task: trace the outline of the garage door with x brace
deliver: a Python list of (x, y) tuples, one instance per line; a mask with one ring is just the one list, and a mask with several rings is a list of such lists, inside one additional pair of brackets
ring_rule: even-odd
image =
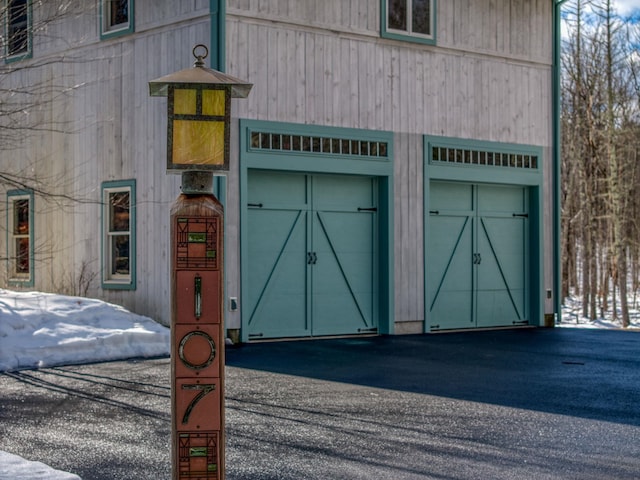
[(376, 178), (360, 176), (287, 173), (250, 170), (248, 174), (248, 259), (248, 297), (245, 304), (248, 314), (248, 337), (252, 339), (371, 333), (378, 329), (377, 195)]
[(518, 186), (478, 185), (462, 183), (432, 181), (430, 185), (428, 256), (427, 271), (430, 330), (493, 327), (525, 325), (529, 322), (528, 289), (528, 250), (529, 228), (527, 187)]

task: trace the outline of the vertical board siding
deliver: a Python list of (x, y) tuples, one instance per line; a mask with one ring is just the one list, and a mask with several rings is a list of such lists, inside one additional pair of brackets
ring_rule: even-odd
[[(438, 0), (436, 45), (423, 45), (380, 38), (380, 0), (330, 0), (319, 2), (292, 0), (228, 0), (226, 26), (226, 71), (255, 85), (247, 100), (233, 100), (232, 158), (227, 191), (227, 294), (237, 296), (240, 291), (239, 265), (238, 146), (237, 118), (394, 131), (396, 321), (422, 320), (424, 316), (422, 134), (545, 146), (545, 154), (551, 150), (551, 0)], [(101, 290), (97, 277), (88, 292), (168, 324), (169, 320), (169, 207), (179, 192), (180, 176), (165, 173), (166, 99), (149, 98), (147, 81), (192, 65), (191, 48), (197, 43), (210, 44), (209, 0), (169, 1), (136, 0), (135, 34), (100, 41), (98, 2), (74, 1), (69, 15), (50, 24), (34, 38), (34, 60), (66, 56), (64, 60), (4, 75), (3, 84), (26, 87), (48, 81), (48, 96), (64, 88), (65, 92), (32, 113), (43, 122), (55, 121), (69, 133), (33, 132), (17, 150), (0, 155), (0, 170), (14, 170), (17, 158), (24, 171), (33, 171), (43, 186), (59, 197), (35, 196), (36, 289), (46, 290), (73, 289), (83, 264), (96, 274), (100, 272), (101, 181), (137, 179), (137, 285), (134, 291)], [(6, 235), (0, 235), (0, 256), (6, 252)], [(239, 315), (233, 314), (230, 327), (239, 327)], [(546, 220), (551, 218), (550, 200), (546, 200)], [(3, 267), (0, 281), (7, 282)], [(551, 171), (545, 166), (548, 184)], [(48, 9), (56, 2), (43, 2)], [(81, 201), (65, 201), (64, 196)]]
[(551, 73), (550, 64), (525, 64), (491, 56), (465, 55), (426, 48), (402, 48), (395, 42), (372, 42), (361, 39), (331, 35), (321, 31), (298, 30), (287, 25), (247, 23), (241, 18), (229, 17), (227, 24), (229, 40), (245, 38), (245, 41), (229, 41), (227, 57), (231, 59), (229, 73), (240, 76), (253, 83), (254, 87), (248, 99), (240, 104), (240, 116), (257, 119), (452, 136), (458, 136), (513, 143), (547, 144), (551, 141), (546, 123), (550, 116), (550, 93), (548, 88), (538, 88), (546, 85)]
[(395, 239), (395, 321), (399, 322), (419, 320), (423, 318), (424, 310), (423, 293), (424, 289), (423, 254), (423, 202), (420, 201), (423, 189), (422, 160), (422, 139), (421, 135), (396, 134), (394, 139), (395, 151), (394, 177), (395, 189), (394, 235)]
[[(298, 2), (295, 8), (287, 1), (258, 2), (233, 0), (229, 3), (227, 25), (229, 72), (255, 84), (251, 96), (238, 104), (240, 118), (394, 131), (395, 211), (395, 322), (420, 320), (424, 319), (423, 168), (422, 134), (549, 146), (551, 142), (550, 121), (551, 29), (550, 3), (503, 0), (467, 1), (438, 2), (438, 46), (432, 47), (379, 39), (379, 25), (369, 23), (379, 2), (350, 1), (311, 3)], [(326, 21), (353, 31), (340, 34), (313, 27)], [(369, 28), (376, 38), (360, 34)], [(238, 189), (232, 182), (229, 191)], [(239, 290), (239, 283), (229, 288)]]
[[(74, 294), (81, 293), (81, 270), (94, 277), (87, 294), (113, 302), (166, 324), (170, 322), (169, 285), (169, 207), (179, 193), (180, 175), (166, 175), (166, 99), (149, 98), (148, 81), (192, 64), (191, 50), (196, 42), (209, 43), (208, 1), (199, 0), (192, 2), (159, 2), (158, 17), (145, 19), (145, 8), (136, 8), (136, 27), (157, 22), (145, 33), (104, 41), (99, 40), (97, 12), (92, 3), (82, 14), (66, 16), (65, 21), (48, 25), (51, 36), (59, 28), (68, 43), (55, 42), (34, 45), (34, 53), (56, 55), (65, 53), (66, 60), (26, 69), (5, 76), (17, 87), (41, 86), (47, 82), (46, 94), (56, 98), (56, 102), (46, 101), (33, 113), (39, 116), (37, 124), (51, 127), (51, 131), (31, 132), (17, 153), (25, 172), (34, 171), (40, 189), (51, 195), (35, 194), (35, 289)], [(136, 291), (100, 289), (101, 256), (101, 181), (137, 179), (137, 280)], [(3, 152), (0, 158), (0, 170), (15, 171), (15, 154)], [(191, 16), (192, 20), (176, 25), (170, 23), (179, 15)], [(2, 256), (6, 251), (6, 235), (1, 235), (0, 242)], [(2, 278), (6, 284), (6, 269), (2, 268)], [(65, 95), (54, 95), (57, 90), (65, 90)], [(156, 23), (161, 20), (168, 24), (163, 27)], [(136, 7), (142, 7), (144, 2), (137, 0)], [(78, 42), (69, 50), (72, 41)]]

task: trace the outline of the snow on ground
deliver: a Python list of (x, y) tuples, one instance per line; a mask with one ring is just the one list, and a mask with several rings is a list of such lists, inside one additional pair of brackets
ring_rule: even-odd
[[(0, 372), (13, 370), (126, 359), (130, 358), (168, 356), (170, 352), (170, 330), (149, 318), (134, 314), (121, 307), (92, 299), (33, 292), (16, 292), (0, 289)], [(20, 457), (0, 451), (0, 480), (81, 480), (77, 475), (55, 470), (39, 462), (31, 462)]]
[(27, 461), (21, 457), (0, 451), (0, 479), (5, 480), (82, 480), (77, 475), (56, 470), (42, 463)]
[[(582, 316), (582, 298), (573, 296), (566, 299), (562, 307), (562, 321), (556, 326), (574, 328), (611, 329), (617, 329), (622, 328), (620, 319), (613, 319), (611, 312), (606, 313), (605, 316), (596, 319), (592, 321)], [(630, 323), (628, 330), (635, 330), (640, 329), (640, 311), (636, 308), (630, 305)]]
[[(0, 289), (0, 372), (12, 370), (96, 362), (141, 357), (168, 356), (170, 351), (170, 330), (151, 319), (131, 313), (121, 307), (92, 299), (33, 292), (16, 292)], [(52, 469), (38, 462), (31, 462), (20, 457), (0, 451), (0, 480), (81, 480), (78, 476)], [(581, 317), (581, 299), (571, 298), (564, 303), (561, 327), (598, 328), (620, 328), (620, 322), (609, 319), (599, 319), (593, 322)], [(640, 313), (634, 310), (631, 327), (640, 329)]]
[(0, 289), (0, 371), (114, 360), (138, 357), (152, 357), (169, 355), (169, 329), (148, 318), (131, 313), (121, 307), (92, 299), (35, 292), (16, 292)]

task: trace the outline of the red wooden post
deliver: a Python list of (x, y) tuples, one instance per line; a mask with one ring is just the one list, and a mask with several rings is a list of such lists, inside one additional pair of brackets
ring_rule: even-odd
[(223, 284), (223, 208), (213, 194), (186, 195), (181, 194), (171, 208), (172, 290), (172, 335), (171, 358), (172, 380), (172, 450), (173, 480), (221, 480), (225, 479), (224, 458), (224, 360)]

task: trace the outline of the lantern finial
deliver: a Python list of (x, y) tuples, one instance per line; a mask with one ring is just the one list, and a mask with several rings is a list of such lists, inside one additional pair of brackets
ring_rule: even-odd
[[(192, 53), (196, 60), (194, 64), (194, 67), (204, 67), (204, 59), (207, 58), (208, 54), (208, 49), (205, 45), (201, 44), (198, 44), (193, 48)], [(204, 53), (202, 55), (198, 55), (195, 51), (199, 49), (204, 49)]]

